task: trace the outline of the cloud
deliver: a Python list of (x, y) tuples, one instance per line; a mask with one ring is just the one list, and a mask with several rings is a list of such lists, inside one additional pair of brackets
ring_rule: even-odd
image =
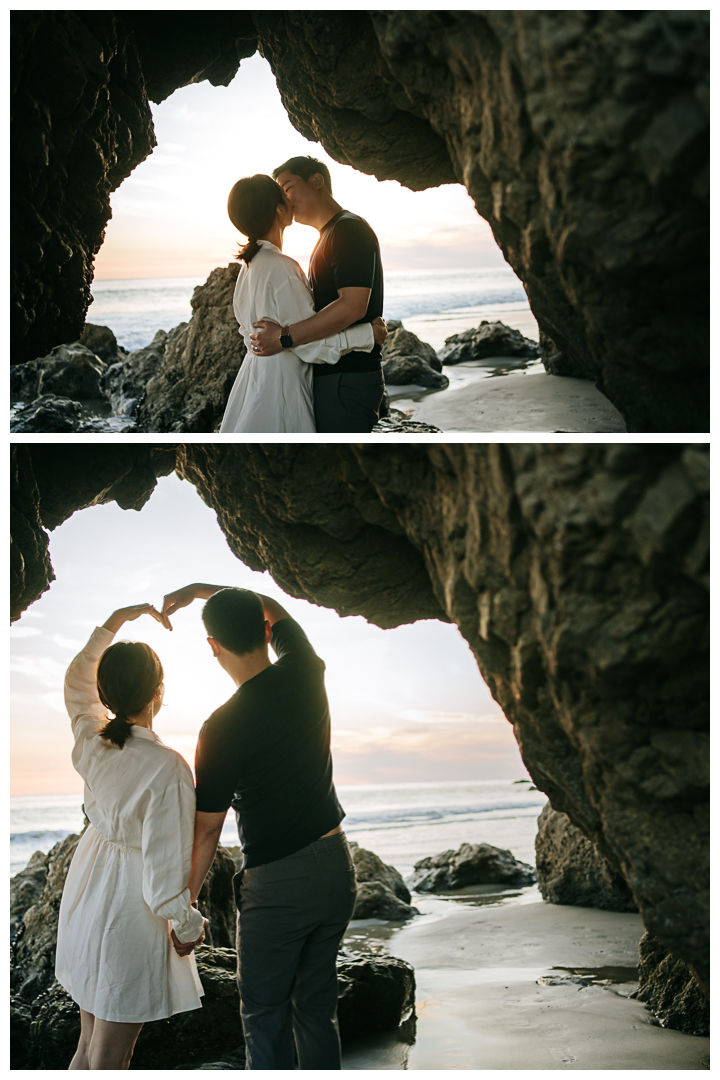
[(29, 637), (39, 635), (41, 631), (37, 628), (24, 626), (13, 625), (10, 629), (11, 638), (18, 638)]
[(478, 761), (518, 754), (511, 726), (503, 719), (497, 716), (477, 717), (462, 715), (425, 714), (413, 727), (397, 727), (379, 726), (362, 730), (341, 728), (333, 732), (333, 753), (345, 757), (421, 758), (429, 763), (438, 761), (463, 763), (471, 759)]

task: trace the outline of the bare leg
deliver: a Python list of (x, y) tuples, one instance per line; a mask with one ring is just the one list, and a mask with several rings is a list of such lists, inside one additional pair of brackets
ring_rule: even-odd
[(136, 1041), (142, 1028), (143, 1023), (123, 1023), (100, 1020), (96, 1017), (88, 1052), (88, 1068), (92, 1070), (128, 1069)]
[(88, 1051), (92, 1036), (95, 1019), (93, 1015), (81, 1009), (81, 1033), (80, 1038), (76, 1052), (68, 1068), (70, 1070), (89, 1070), (88, 1057)]

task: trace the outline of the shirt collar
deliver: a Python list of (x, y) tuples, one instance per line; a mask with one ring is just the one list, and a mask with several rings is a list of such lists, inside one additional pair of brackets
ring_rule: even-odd
[(132, 729), (132, 733), (133, 737), (137, 737), (154, 741), (160, 742), (159, 736), (150, 729), (133, 724)]
[(264, 239), (260, 239), (256, 242), (261, 246), (265, 246), (272, 249), (281, 254), (282, 253), (278, 247), (271, 242)]

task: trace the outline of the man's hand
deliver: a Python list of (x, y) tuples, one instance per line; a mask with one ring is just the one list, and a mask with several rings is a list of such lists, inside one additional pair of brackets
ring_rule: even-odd
[(172, 631), (172, 627), (165, 611), (161, 614), (151, 603), (142, 603), (119, 609), (110, 616), (103, 625), (114, 634), (127, 622), (135, 620), (144, 614), (148, 614), (167, 629)]
[(178, 610), (190, 604), (196, 598), (207, 599), (216, 592), (221, 590), (225, 586), (217, 586), (198, 583), (193, 583), (166, 595), (163, 601), (162, 616), (166, 617), (173, 614)]
[(384, 320), (381, 316), (377, 316), (372, 322), (373, 333), (376, 344), (382, 346), (387, 338), (388, 334), (388, 330)]
[(255, 355), (262, 356), (270, 356), (284, 351), (280, 342), (282, 328), (275, 323), (265, 320), (261, 320), (252, 324), (256, 329), (255, 333), (250, 334), (252, 349)]
[(184, 957), (191, 954), (196, 947), (203, 943), (205, 936), (205, 927), (209, 924), (209, 919), (205, 918), (202, 932), (200, 936), (196, 941), (182, 943), (178, 938), (173, 928), (171, 931), (171, 935), (173, 947), (179, 956)]

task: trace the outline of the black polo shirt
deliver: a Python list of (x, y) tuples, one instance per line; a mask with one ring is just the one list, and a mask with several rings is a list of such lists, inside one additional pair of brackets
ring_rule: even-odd
[(301, 627), (290, 617), (273, 624), (272, 646), (279, 660), (240, 686), (234, 695), (207, 720), (200, 731), (196, 753), (196, 810), (211, 813), (226, 811), (231, 805), (236, 810), (239, 838), (244, 854), (244, 868), (270, 863), (298, 851), (338, 826), (344, 816), (333, 785), (330, 746), (330, 713), (324, 685), (325, 664), (316, 654)]
[[(372, 289), (367, 312), (358, 323), (370, 323), (383, 312), (384, 286), (379, 244), (375, 233), (364, 219), (346, 210), (341, 210), (323, 226), (309, 264), (309, 281), (312, 288), (316, 312), (339, 298), (339, 289), (346, 287), (362, 287)], [(371, 353), (349, 352), (333, 365), (313, 365), (315, 378), (339, 372), (355, 372), (378, 371), (381, 367), (381, 350), (377, 343)]]

